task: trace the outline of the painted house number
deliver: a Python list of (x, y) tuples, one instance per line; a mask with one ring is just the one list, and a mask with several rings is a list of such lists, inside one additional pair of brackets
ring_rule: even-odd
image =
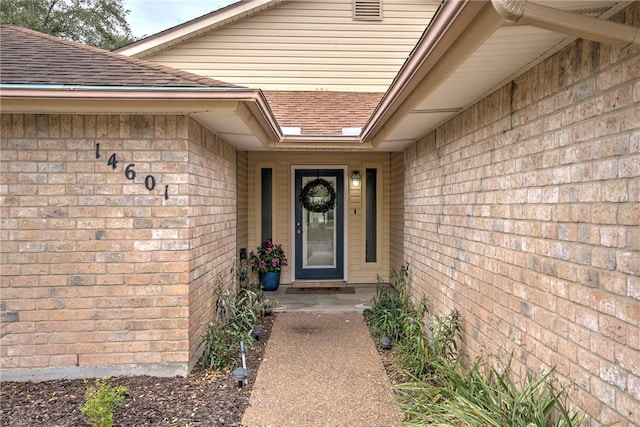
[[(135, 165), (134, 163), (129, 163), (126, 167), (124, 171), (125, 177), (130, 180), (134, 180), (136, 176)], [(150, 191), (154, 190), (156, 186), (156, 178), (152, 175), (147, 175), (145, 178), (145, 187)], [(112, 153), (109, 157), (107, 161), (107, 165), (112, 166), (112, 169), (116, 169), (118, 162), (116, 153)], [(101, 158), (100, 147), (100, 143), (96, 143), (96, 159)], [(168, 191), (170, 185), (165, 185), (164, 190), (164, 199), (168, 200), (169, 196)]]

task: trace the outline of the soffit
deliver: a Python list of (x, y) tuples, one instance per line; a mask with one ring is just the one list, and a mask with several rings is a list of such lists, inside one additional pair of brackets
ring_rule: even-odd
[[(485, 40), (469, 53), (443, 78), (427, 74), (424, 80), (433, 80), (423, 94), (413, 101), (413, 105), (396, 115), (396, 120), (387, 124), (383, 132), (371, 140), (378, 151), (399, 151), (486, 96), (574, 41), (575, 37), (526, 25), (519, 25), (503, 20), (502, 24), (494, 31), (487, 35)], [(609, 17), (626, 5), (616, 1), (546, 1), (537, 3), (593, 17)]]

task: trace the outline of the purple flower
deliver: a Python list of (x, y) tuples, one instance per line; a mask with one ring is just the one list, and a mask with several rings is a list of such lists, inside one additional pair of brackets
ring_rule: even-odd
[(260, 269), (264, 269), (266, 266), (267, 265), (265, 261), (261, 260), (259, 263), (259, 267)]
[(273, 258), (271, 261), (271, 263), (273, 267), (276, 267), (280, 264), (280, 260), (277, 258)]

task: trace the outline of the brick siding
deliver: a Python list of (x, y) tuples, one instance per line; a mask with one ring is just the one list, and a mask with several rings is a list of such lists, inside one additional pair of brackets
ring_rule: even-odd
[[(0, 159), (1, 235), (0, 273), (1, 287), (0, 365), (3, 379), (75, 377), (121, 374), (185, 375), (198, 356), (203, 320), (210, 314), (211, 294), (201, 290), (218, 271), (229, 271), (235, 252), (235, 151), (186, 116), (77, 115), (3, 115)], [(128, 179), (124, 174), (128, 164), (134, 164), (135, 179)], [(118, 162), (114, 168), (106, 163), (114, 152)], [(165, 185), (169, 186), (167, 199), (163, 198)], [(100, 158), (96, 158), (96, 144), (99, 144)]]
[[(521, 374), (526, 366), (538, 372), (556, 366), (558, 377), (572, 386), (569, 397), (598, 423), (617, 421), (619, 427), (640, 425), (640, 55), (638, 50), (622, 49), (579, 40), (446, 123), (405, 151), (404, 228), (404, 257), (410, 264), (410, 284), (414, 297), (427, 296), (436, 312), (443, 314), (454, 308), (460, 311), (464, 329), (463, 348), (470, 358), (498, 356), (503, 361), (513, 354), (513, 365)], [(640, 26), (640, 6), (637, 2), (618, 17), (629, 25)]]
[(191, 367), (201, 355), (202, 339), (208, 320), (215, 316), (215, 286), (227, 286), (233, 281), (232, 268), (236, 253), (237, 207), (236, 150), (199, 125), (191, 126), (192, 141), (203, 141), (199, 143), (191, 143), (189, 152), (190, 206), (192, 213), (190, 217), (191, 241), (191, 255), (189, 305), (190, 311), (189, 332)]

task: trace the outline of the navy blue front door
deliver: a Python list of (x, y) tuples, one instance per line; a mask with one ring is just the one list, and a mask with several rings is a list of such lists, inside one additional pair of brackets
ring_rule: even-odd
[[(344, 279), (344, 173), (342, 169), (296, 169), (295, 174), (295, 280), (311, 280)], [(314, 212), (305, 208), (300, 200), (300, 195), (306, 185), (309, 192), (315, 184), (321, 184), (318, 192), (310, 192), (319, 195), (317, 202), (322, 203), (326, 195), (327, 183), (335, 190), (335, 206), (325, 212)]]

